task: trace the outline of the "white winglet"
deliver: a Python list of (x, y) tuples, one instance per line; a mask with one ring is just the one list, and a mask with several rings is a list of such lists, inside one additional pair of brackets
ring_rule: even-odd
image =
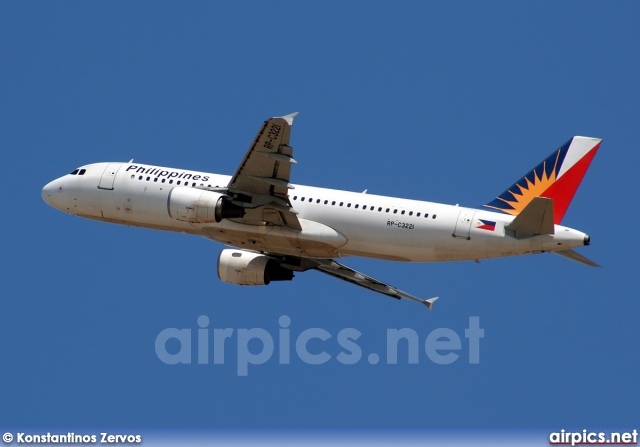
[(280, 117), (281, 118), (285, 119), (286, 122), (290, 125), (292, 125), (293, 121), (293, 120), (299, 113), (300, 112), (296, 112)]
[(439, 299), (439, 297), (435, 297), (423, 301), (423, 302), (427, 307), (430, 310), (432, 310), (433, 303), (437, 300)]

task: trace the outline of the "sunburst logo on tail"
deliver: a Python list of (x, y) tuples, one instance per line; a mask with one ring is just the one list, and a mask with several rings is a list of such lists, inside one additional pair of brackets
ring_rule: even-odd
[[(544, 192), (556, 181), (558, 162), (561, 150), (557, 150), (555, 160), (549, 160), (550, 157), (515, 184), (508, 190), (486, 207), (498, 209), (512, 215), (518, 215), (531, 201), (535, 197), (543, 196)], [(548, 160), (553, 162), (551, 169), (548, 169), (547, 164)], [(494, 206), (495, 201), (502, 202), (502, 206)]]
[(485, 206), (486, 207), (495, 209), (511, 215), (517, 215), (530, 203), (532, 199), (539, 196), (543, 196), (556, 181), (562, 165), (573, 139), (572, 139), (551, 154), (544, 160), (494, 200)]
[(516, 216), (536, 197), (544, 197), (553, 199), (554, 207), (554, 219), (556, 224), (560, 223), (588, 167), (600, 144), (601, 139), (576, 136), (568, 141), (494, 200), (483, 206)]

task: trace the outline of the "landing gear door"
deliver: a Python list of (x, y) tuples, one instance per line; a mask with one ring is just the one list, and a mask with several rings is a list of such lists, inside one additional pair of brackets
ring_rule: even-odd
[(112, 190), (114, 189), (114, 181), (117, 173), (122, 164), (120, 163), (109, 163), (105, 169), (101, 177), (98, 187), (99, 189)]
[(473, 220), (474, 215), (477, 211), (470, 209), (462, 209), (459, 214), (454, 231), (453, 236), (461, 238), (470, 239), (470, 231)]

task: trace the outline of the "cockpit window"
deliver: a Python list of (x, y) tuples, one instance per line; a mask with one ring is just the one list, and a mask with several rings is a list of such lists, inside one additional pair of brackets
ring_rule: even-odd
[(86, 169), (81, 169), (78, 174), (79, 175), (84, 175), (86, 173)]
[(69, 174), (71, 175), (77, 175), (80, 170), (78, 169), (76, 169)]

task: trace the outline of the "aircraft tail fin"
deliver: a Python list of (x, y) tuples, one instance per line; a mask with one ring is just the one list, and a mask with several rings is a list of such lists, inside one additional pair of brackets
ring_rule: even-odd
[(518, 216), (534, 198), (539, 197), (553, 199), (554, 224), (560, 224), (602, 140), (597, 138), (575, 136), (568, 141), (494, 200), (483, 206), (512, 215)]

